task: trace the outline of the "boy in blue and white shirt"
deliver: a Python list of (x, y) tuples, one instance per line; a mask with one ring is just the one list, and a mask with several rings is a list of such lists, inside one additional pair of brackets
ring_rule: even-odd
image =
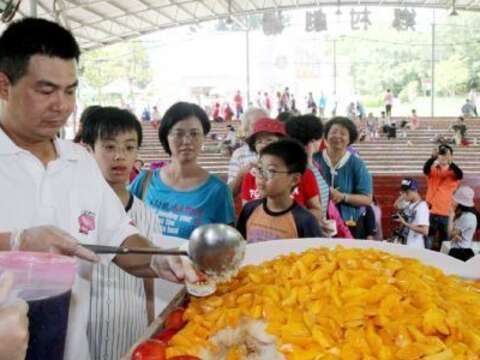
[[(114, 264), (103, 265), (98, 263), (94, 268), (92, 276), (90, 312), (88, 331), (91, 359), (119, 359), (145, 331), (154, 314), (154, 279), (144, 279), (133, 276), (123, 271)], [(152, 242), (161, 235), (162, 230), (155, 213), (140, 200), (132, 195), (126, 188), (130, 173), (137, 158), (139, 147), (142, 141), (142, 129), (140, 123), (131, 112), (113, 107), (98, 107), (87, 115), (82, 131), (81, 140), (96, 160), (104, 177), (121, 201), (134, 226)]]

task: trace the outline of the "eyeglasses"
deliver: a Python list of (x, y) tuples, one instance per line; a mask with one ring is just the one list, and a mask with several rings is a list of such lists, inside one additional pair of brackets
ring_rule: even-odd
[(107, 153), (112, 155), (121, 153), (124, 154), (131, 154), (135, 153), (138, 149), (138, 146), (134, 145), (127, 145), (107, 144), (103, 144), (102, 147), (105, 151)]
[(265, 138), (261, 138), (255, 141), (255, 146), (262, 145), (266, 146), (277, 141), (279, 139), (276, 137), (263, 137)]
[(256, 177), (260, 177), (268, 181), (272, 180), (277, 174), (290, 174), (293, 172), (289, 171), (282, 171), (271, 169), (265, 169), (261, 167), (255, 167), (253, 168), (252, 169), (252, 174)]
[(192, 141), (197, 141), (201, 139), (204, 135), (202, 131), (196, 130), (185, 131), (183, 130), (177, 130), (170, 132), (168, 136), (177, 141), (181, 141), (187, 137), (188, 135)]

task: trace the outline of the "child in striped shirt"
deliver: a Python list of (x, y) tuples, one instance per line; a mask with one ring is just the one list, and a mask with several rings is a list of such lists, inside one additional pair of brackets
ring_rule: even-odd
[[(111, 262), (109, 265), (96, 264), (92, 273), (91, 298), (88, 331), (91, 358), (97, 360), (119, 359), (145, 331), (154, 314), (154, 287), (152, 279), (144, 279), (133, 276), (123, 271)], [(142, 129), (140, 123), (131, 112), (114, 107), (99, 107), (89, 113), (83, 126), (81, 140), (95, 158), (105, 178), (124, 206), (133, 223), (143, 235), (152, 241), (162, 233), (156, 214), (139, 199), (133, 196), (127, 189), (129, 176), (138, 154), (138, 149), (142, 142)]]

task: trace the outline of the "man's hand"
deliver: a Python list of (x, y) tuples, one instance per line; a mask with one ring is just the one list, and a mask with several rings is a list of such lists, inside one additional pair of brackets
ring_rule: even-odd
[[(29, 336), (28, 327), (28, 306), (25, 301), (18, 299), (11, 303), (7, 301), (9, 293), (13, 285), (13, 273), (4, 272), (0, 278), (0, 360), (22, 360), (25, 358), (28, 345)], [(1, 303), (5, 303), (2, 307)]]
[(179, 256), (168, 256), (156, 255), (152, 257), (150, 267), (159, 277), (169, 281), (176, 282), (181, 282), (185, 280), (191, 283), (196, 283), (199, 278), (196, 272), (188, 259), (184, 259)]
[(82, 259), (95, 262), (98, 261), (98, 257), (92, 252), (81, 246), (76, 239), (66, 232), (54, 226), (45, 225), (26, 229), (15, 235), (14, 244), (13, 248), (24, 251), (31, 251), (55, 253), (72, 256), (76, 256)]
[(439, 154), (438, 152), (438, 148), (436, 146), (432, 151), (432, 156), (433, 158), (437, 158)]

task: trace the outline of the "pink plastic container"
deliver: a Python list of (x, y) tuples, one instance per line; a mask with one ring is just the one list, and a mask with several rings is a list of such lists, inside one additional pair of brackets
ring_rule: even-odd
[(29, 305), (29, 330), (30, 334), (29, 343), (26, 359), (31, 360), (63, 360), (67, 329), (71, 290), (73, 285), (76, 269), (76, 259), (55, 254), (43, 253), (8, 251), (0, 253), (0, 272), (9, 271), (13, 273), (15, 278), (12, 294), (17, 297), (25, 300)]

